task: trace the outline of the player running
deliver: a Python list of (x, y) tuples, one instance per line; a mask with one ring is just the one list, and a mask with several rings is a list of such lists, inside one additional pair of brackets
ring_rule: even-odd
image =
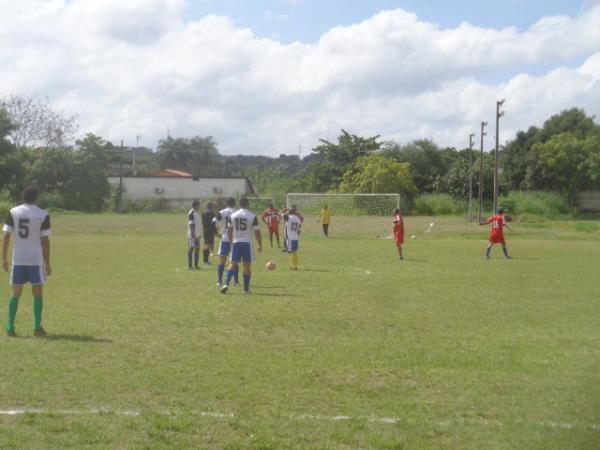
[(240, 262), (244, 265), (243, 277), (244, 281), (244, 294), (250, 294), (251, 265), (255, 258), (252, 246), (252, 234), (254, 233), (258, 246), (257, 251), (262, 254), (262, 237), (258, 220), (255, 214), (249, 210), (249, 202), (247, 198), (242, 198), (239, 203), (240, 209), (231, 215), (228, 227), (228, 241), (232, 243), (231, 263), (228, 269), (226, 283), (221, 287), (220, 291), (223, 295), (227, 292), (229, 284)]
[(214, 248), (214, 241), (216, 233), (216, 229), (215, 224), (213, 221), (216, 215), (213, 211), (214, 205), (212, 202), (208, 202), (206, 206), (206, 210), (202, 214), (201, 218), (203, 235), (204, 241), (203, 256), (203, 260), (204, 264), (209, 265), (211, 264), (209, 257), (213, 252)]
[(319, 216), (317, 220), (317, 221), (322, 223), (322, 227), (323, 233), (325, 237), (328, 237), (328, 232), (329, 226), (331, 223), (331, 218), (332, 214), (327, 205), (324, 205), (320, 212)]
[(511, 231), (513, 231), (506, 222), (504, 215), (504, 211), (502, 208), (498, 210), (497, 214), (492, 216), (484, 222), (482, 222), (478, 225), (492, 224), (491, 232), (490, 233), (489, 244), (486, 250), (486, 259), (490, 259), (491, 250), (494, 244), (502, 244), (502, 249), (504, 254), (507, 259), (511, 259), (508, 253), (503, 232), (503, 227), (505, 227)]
[(393, 212), (394, 216), (393, 225), (393, 229), (394, 237), (399, 256), (399, 260), (403, 260), (403, 253), (402, 246), (404, 243), (404, 220), (401, 214), (400, 209), (395, 209)]
[(11, 277), (12, 295), (9, 300), (8, 317), (6, 332), (8, 337), (16, 337), (15, 326), (15, 320), (18, 307), (18, 302), (22, 294), (24, 284), (29, 282), (32, 286), (34, 325), (34, 337), (44, 337), (48, 335), (41, 324), (42, 320), (43, 300), (43, 286), (51, 273), (50, 260), (50, 245), (49, 236), (51, 235), (50, 218), (47, 212), (36, 205), (39, 193), (35, 187), (28, 187), (23, 192), (22, 198), (24, 203), (11, 209), (6, 219), (3, 229), (5, 233), (2, 251), (2, 266), (5, 271), (9, 272), (8, 252), (11, 235), (14, 235)]
[(298, 270), (298, 261), (299, 239), (303, 219), (298, 215), (296, 210), (293, 206), (285, 215), (287, 243), (287, 248), (290, 264), (290, 269), (295, 271)]
[[(222, 224), (222, 228), (218, 253), (219, 259), (220, 261), (218, 267), (218, 284), (219, 288), (222, 284), (226, 260), (230, 250), (230, 245), (228, 237), (228, 225), (230, 222), (231, 215), (236, 212), (235, 205), (235, 199), (231, 197), (226, 200), (227, 207), (224, 209), (218, 212), (213, 220), (215, 226)], [(234, 275), (235, 285), (239, 285), (239, 268), (236, 268)]]
[(261, 217), (263, 221), (267, 226), (267, 228), (269, 235), (271, 249), (273, 246), (273, 235), (275, 235), (277, 243), (277, 247), (280, 248), (279, 228), (280, 218), (280, 214), (278, 209), (274, 207), (273, 202), (269, 202), (267, 209), (263, 213)]
[[(201, 218), (199, 213), (200, 203), (198, 200), (194, 200), (192, 204), (192, 208), (188, 213), (188, 229), (187, 233), (188, 239), (188, 270), (199, 269), (199, 258), (200, 238)], [(192, 266), (192, 258), (193, 256), (194, 266)]]

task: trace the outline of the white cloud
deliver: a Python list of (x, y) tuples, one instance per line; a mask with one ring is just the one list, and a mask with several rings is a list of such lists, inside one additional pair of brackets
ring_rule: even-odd
[[(3, 81), (0, 95), (16, 94), (49, 97), (58, 108), (80, 117), (81, 131), (91, 131), (114, 141), (133, 141), (141, 133), (145, 145), (152, 145), (170, 129), (173, 135), (212, 134), (224, 153), (296, 153), (299, 144), (308, 150), (326, 135), (328, 122), (331, 139), (342, 126), (358, 134), (376, 134), (404, 141), (429, 136), (444, 145), (464, 146), (470, 132), (476, 131), (481, 120), (493, 122), (496, 99), (506, 97), (506, 116), (502, 122), (502, 139), (567, 107), (580, 106), (592, 114), (600, 114), (600, 6), (588, 10), (577, 17), (545, 17), (521, 33), (515, 28), (496, 30), (465, 24), (446, 30), (401, 10), (383, 12), (358, 24), (330, 29), (317, 43), (283, 44), (273, 39), (258, 38), (251, 30), (238, 27), (227, 17), (209, 16), (187, 24), (182, 19), (185, 0), (71, 0), (23, 1), (0, 0), (0, 77)], [(527, 72), (543, 66), (555, 68), (537, 77)], [(568, 68), (572, 60), (585, 61), (578, 67)]]

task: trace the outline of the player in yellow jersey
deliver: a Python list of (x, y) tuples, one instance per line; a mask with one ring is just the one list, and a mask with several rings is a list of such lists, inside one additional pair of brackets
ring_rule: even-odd
[(332, 215), (331, 211), (327, 205), (324, 205), (320, 212), (319, 216), (317, 220), (317, 221), (322, 223), (322, 227), (323, 233), (325, 237), (328, 237), (328, 232), (329, 226), (331, 223), (331, 219)]

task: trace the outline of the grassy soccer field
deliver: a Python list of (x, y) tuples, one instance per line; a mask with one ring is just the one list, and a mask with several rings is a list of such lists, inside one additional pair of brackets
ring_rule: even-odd
[[(45, 340), (32, 338), (30, 294), (22, 298), (17, 319), (18, 339), (0, 338), (0, 448), (435, 448), (600, 448), (600, 231), (594, 223), (572, 222), (531, 225), (515, 224), (516, 233), (507, 235), (513, 261), (504, 260), (498, 247), (488, 262), (483, 257), (488, 227), (467, 226), (460, 218), (437, 219), (433, 234), (424, 233), (431, 218), (406, 218), (407, 236), (418, 234), (405, 245), (406, 261), (397, 262), (393, 242), (387, 239), (380, 223), (373, 224), (374, 236), (353, 232), (337, 236), (335, 217), (329, 240), (320, 237), (312, 218), (302, 236), (299, 273), (286, 270), (286, 255), (268, 247), (255, 268), (252, 297), (232, 288), (226, 296), (217, 294), (215, 265), (197, 272), (186, 271), (185, 215), (100, 216), (66, 215), (53, 218), (53, 275), (46, 291), (44, 326), (52, 336)], [(269, 273), (263, 267), (267, 259), (278, 261), (278, 269)], [(4, 325), (8, 287), (3, 288), (1, 315)], [(7, 275), (1, 274), (0, 281), (6, 287)]]

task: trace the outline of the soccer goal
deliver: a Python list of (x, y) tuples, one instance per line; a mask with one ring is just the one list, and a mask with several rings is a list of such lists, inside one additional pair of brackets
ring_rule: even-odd
[[(303, 193), (289, 193), (286, 200), (287, 206), (295, 205), (304, 216), (312, 216), (317, 217), (324, 205), (330, 209), (332, 216), (332, 222), (330, 227), (332, 235), (355, 236), (362, 235), (384, 237), (391, 235), (391, 217), (394, 209), (401, 206), (401, 194), (325, 194)], [(303, 228), (314, 229), (318, 231), (314, 220), (305, 221)]]

